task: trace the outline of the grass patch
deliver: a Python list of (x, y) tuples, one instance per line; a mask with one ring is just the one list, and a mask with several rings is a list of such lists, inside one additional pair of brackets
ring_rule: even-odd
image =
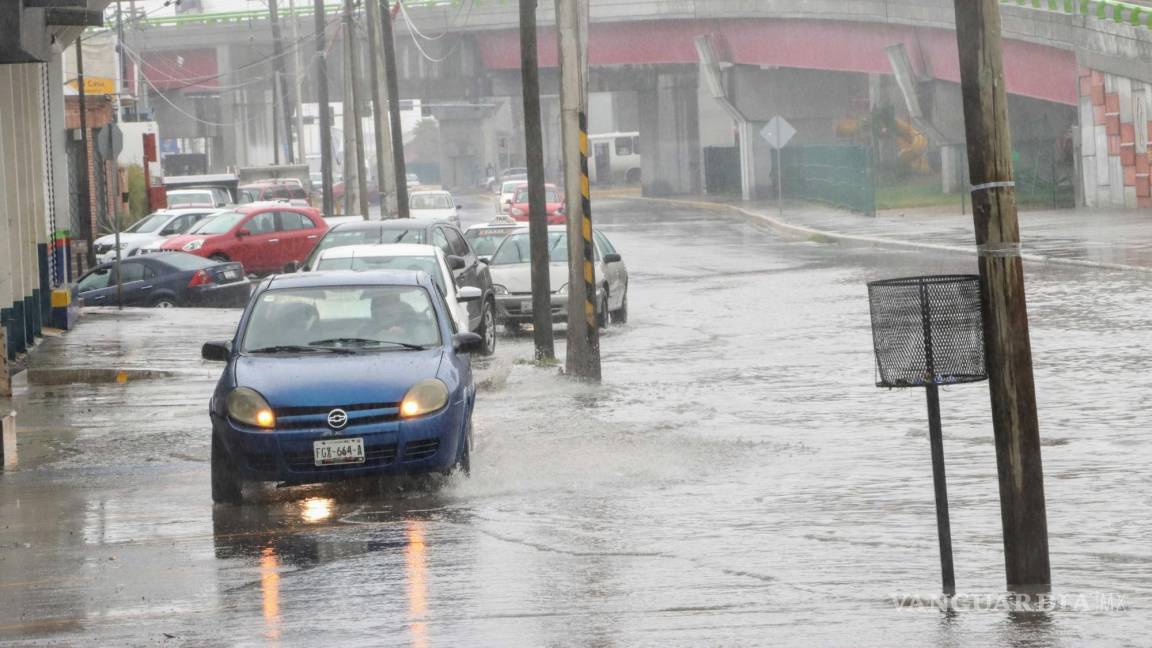
[(911, 185), (879, 186), (876, 191), (876, 208), (880, 210), (943, 206), (959, 206), (962, 196), (953, 194), (944, 194), (938, 184), (913, 184)]
[(521, 366), (531, 366), (539, 368), (553, 368), (561, 365), (561, 362), (555, 358), (543, 358), (539, 359), (519, 358), (514, 361), (514, 365)]

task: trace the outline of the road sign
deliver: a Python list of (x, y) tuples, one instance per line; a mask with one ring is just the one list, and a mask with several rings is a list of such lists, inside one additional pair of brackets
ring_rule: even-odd
[(760, 132), (761, 136), (772, 148), (777, 149), (785, 147), (791, 140), (795, 136), (797, 132), (783, 117), (775, 116), (768, 123)]
[[(86, 76), (84, 80), (84, 89), (86, 95), (105, 95), (116, 94), (116, 79)], [(78, 80), (67, 81), (67, 85), (74, 89), (78, 88)]]
[(116, 123), (111, 123), (100, 129), (97, 135), (96, 146), (97, 150), (104, 159), (114, 159), (118, 157), (123, 148), (123, 134), (119, 127)]

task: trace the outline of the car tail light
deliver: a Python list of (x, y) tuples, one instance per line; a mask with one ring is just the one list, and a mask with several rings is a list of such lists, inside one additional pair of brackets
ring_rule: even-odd
[(188, 286), (189, 288), (214, 283), (211, 277), (205, 270), (201, 269), (196, 271), (190, 280)]

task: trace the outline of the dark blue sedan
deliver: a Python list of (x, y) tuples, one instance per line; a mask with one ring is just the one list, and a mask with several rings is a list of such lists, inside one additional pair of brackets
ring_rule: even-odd
[(162, 307), (199, 306), (242, 307), (247, 303), (251, 292), (251, 286), (241, 264), (232, 262), (219, 262), (180, 252), (132, 257), (122, 261), (118, 273), (114, 263), (99, 265), (80, 277), (75, 286), (76, 297), (86, 306), (117, 305), (118, 295), (124, 306)]
[(482, 338), (472, 333), (457, 333), (448, 305), (431, 279), (424, 272), (325, 272), (272, 276), (260, 284), (241, 318), (233, 341), (204, 344), (203, 358), (228, 362), (210, 403), (213, 434), (211, 446), (212, 494), (214, 502), (239, 502), (244, 481), (271, 481), (298, 484), (391, 474), (447, 473), (469, 469), (472, 413), (476, 394), (469, 354), (480, 349)]

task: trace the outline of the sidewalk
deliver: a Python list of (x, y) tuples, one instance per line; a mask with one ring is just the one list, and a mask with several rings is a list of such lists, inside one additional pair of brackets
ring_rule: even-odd
[[(976, 254), (972, 215), (937, 208), (890, 210), (871, 217), (810, 203), (786, 203), (781, 217), (774, 202), (726, 203), (704, 198), (667, 200), (667, 202), (729, 209), (757, 219), (787, 234), (865, 244), (931, 250), (947, 253)], [(1152, 272), (1152, 212), (1132, 210), (1078, 209), (1019, 212), (1023, 256), (1026, 261), (1148, 272)]]

